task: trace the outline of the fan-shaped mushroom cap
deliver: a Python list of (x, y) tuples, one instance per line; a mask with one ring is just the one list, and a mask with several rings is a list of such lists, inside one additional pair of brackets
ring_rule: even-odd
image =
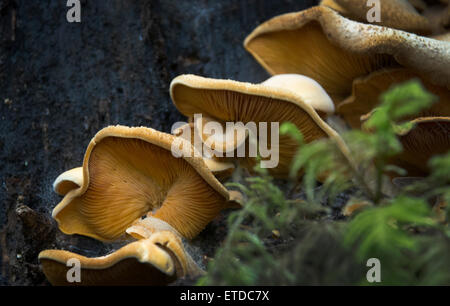
[(393, 29), (380, 26), (364, 24), (346, 19), (330, 8), (322, 6), (318, 6), (300, 12), (281, 15), (273, 18), (257, 27), (245, 40), (244, 46), (267, 71), (273, 75), (280, 74), (296, 73), (310, 77), (318, 82), (333, 99), (335, 105), (351, 93), (351, 84), (354, 79), (383, 68), (395, 67), (401, 65), (425, 76), (434, 84), (448, 87), (450, 83), (450, 52), (449, 43)]
[(397, 156), (390, 162), (403, 168), (408, 172), (407, 176), (412, 177), (421, 177), (429, 175), (428, 161), (432, 156), (442, 154), (448, 152), (450, 149), (450, 117), (428, 117), (426, 118), (418, 118), (411, 121), (415, 124), (414, 128), (405, 134), (400, 136), (400, 140), (403, 147), (403, 152)]
[[(380, 0), (380, 22), (372, 22), (375, 24), (405, 31), (422, 34), (426, 34), (431, 32), (431, 26), (427, 19), (418, 13), (414, 7), (406, 0)], [(321, 1), (321, 5), (327, 6), (337, 11), (346, 17), (360, 22), (369, 23), (367, 16), (368, 12), (371, 8), (368, 4), (368, 0), (336, 0), (330, 1)]]
[(408, 69), (402, 68), (396, 68), (394, 69), (385, 69), (374, 72), (367, 76), (355, 79), (353, 83), (352, 95), (339, 104), (337, 108), (337, 113), (343, 117), (353, 128), (360, 128), (361, 124), (360, 117), (372, 111), (379, 103), (379, 96), (384, 92), (388, 90), (392, 85), (404, 82), (417, 77), (422, 83), (426, 89), (438, 97), (439, 101), (435, 103), (428, 109), (420, 113), (417, 117), (443, 117), (450, 116), (450, 91), (445, 87), (433, 85), (424, 78)]
[(171, 146), (175, 136), (144, 127), (129, 128), (122, 126), (110, 126), (97, 133), (90, 143), (86, 151), (83, 163), (83, 178), (81, 188), (71, 190), (53, 210), (53, 216), (57, 221), (60, 229), (67, 234), (81, 234), (101, 240), (113, 240), (124, 234), (126, 229), (136, 220), (148, 212), (153, 211), (153, 216), (167, 222), (186, 238), (192, 238), (202, 230), (218, 213), (222, 209), (231, 206), (235, 207), (237, 203), (230, 203), (231, 197), (230, 193), (214, 176), (188, 142), (178, 138), (183, 148), (189, 150), (192, 157), (177, 158), (172, 155)]
[[(293, 122), (303, 134), (307, 143), (326, 136), (339, 137), (336, 132), (325, 123), (311, 105), (303, 100), (312, 101), (311, 92), (302, 92), (290, 87), (284, 89), (283, 86), (294, 84), (301, 84), (300, 88), (308, 91), (313, 82), (302, 78), (287, 82), (287, 77), (275, 78), (264, 84), (255, 84), (226, 80), (213, 79), (192, 75), (182, 75), (175, 78), (171, 83), (170, 92), (172, 100), (179, 111), (187, 117), (192, 117), (196, 114), (202, 114), (202, 118), (208, 118), (216, 121), (224, 126), (226, 122), (240, 122), (244, 124), (266, 122), (269, 126), (271, 122)], [(285, 176), (289, 175), (290, 163), (299, 144), (289, 136), (282, 135), (279, 139), (279, 165), (273, 169), (269, 169), (274, 176)], [(324, 92), (314, 89), (320, 102), (315, 105), (320, 108), (319, 112), (323, 115), (333, 109), (331, 99), (327, 106)], [(246, 168), (251, 169), (256, 162), (255, 158), (246, 156), (238, 159)], [(269, 127), (268, 136), (271, 133)]]
[(79, 187), (82, 186), (83, 180), (83, 171), (82, 167), (79, 167), (66, 171), (58, 176), (53, 183), (53, 187), (54, 191), (60, 195), (65, 195), (70, 191)]
[[(44, 273), (51, 284), (56, 285), (165, 285), (174, 281), (177, 277), (181, 277), (193, 270), (192, 262), (188, 254), (186, 254), (181, 241), (177, 236), (169, 232), (160, 232), (152, 235), (148, 238), (131, 243), (108, 255), (95, 258), (90, 258), (62, 250), (44, 250), (39, 255), (39, 260), (43, 268)], [(80, 266), (80, 282), (69, 282), (67, 276), (74, 263), (74, 259), (78, 261)]]

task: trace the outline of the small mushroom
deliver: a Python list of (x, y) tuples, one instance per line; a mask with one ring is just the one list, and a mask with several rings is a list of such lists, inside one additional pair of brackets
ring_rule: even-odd
[(429, 108), (420, 113), (415, 117), (443, 117), (450, 116), (450, 91), (445, 87), (434, 85), (416, 73), (409, 69), (401, 68), (385, 69), (374, 72), (367, 76), (355, 79), (353, 83), (352, 95), (340, 103), (337, 108), (337, 113), (342, 116), (349, 125), (354, 128), (361, 128), (361, 116), (368, 113), (376, 107), (379, 103), (379, 96), (390, 88), (393, 84), (401, 83), (414, 78), (419, 79), (427, 90), (438, 97), (439, 101), (435, 103)]
[[(47, 278), (52, 285), (80, 285), (84, 286), (95, 285), (166, 285), (185, 275), (198, 275), (201, 270), (184, 250), (181, 240), (171, 232), (158, 232), (145, 239), (130, 243), (116, 251), (106, 256), (91, 258), (63, 250), (44, 250), (39, 255), (39, 261)], [(79, 278), (77, 281), (75, 270), (72, 275), (70, 271), (76, 264), (80, 264)], [(75, 279), (69, 279), (69, 275)]]
[[(285, 122), (293, 122), (303, 134), (305, 142), (309, 142), (328, 136), (340, 139), (339, 135), (320, 118), (334, 111), (333, 103), (323, 89), (313, 80), (302, 76), (290, 75), (284, 75), (276, 76), (260, 84), (254, 84), (228, 80), (213, 79), (192, 75), (182, 75), (175, 78), (171, 83), (170, 92), (172, 100), (179, 111), (189, 118), (194, 118), (196, 114), (201, 114), (201, 120), (208, 122), (218, 122), (223, 128), (228, 123), (256, 123), (266, 122), (269, 126), (273, 122), (281, 124)], [(295, 154), (298, 143), (288, 135), (280, 135), (278, 148), (279, 154), (279, 164), (274, 169), (269, 169), (274, 176), (285, 177), (289, 174), (291, 160)], [(233, 131), (228, 135), (222, 135), (220, 139), (230, 139), (231, 146), (225, 147), (219, 144), (219, 147), (228, 152), (236, 149), (247, 138), (245, 150), (249, 148), (248, 134), (242, 133), (244, 138), (233, 138)], [(248, 152), (237, 160), (247, 169), (252, 170), (256, 162), (256, 158), (249, 156)], [(206, 142), (208, 137), (202, 128), (200, 132), (202, 140)], [(216, 157), (220, 162), (227, 159), (216, 153)], [(267, 148), (272, 146), (269, 138)], [(194, 126), (201, 123), (194, 120)], [(268, 127), (267, 135), (271, 133)], [(246, 126), (240, 127), (246, 130)]]
[(82, 167), (79, 167), (66, 171), (57, 177), (53, 183), (53, 187), (54, 191), (60, 195), (65, 195), (70, 191), (74, 189), (79, 188), (83, 183), (83, 171)]
[[(411, 121), (415, 126), (405, 134), (399, 135), (399, 139), (403, 147), (403, 152), (393, 158), (390, 162), (408, 171), (407, 177), (424, 177), (429, 174), (428, 161), (433, 156), (446, 153), (450, 150), (450, 117), (426, 117), (424, 118), (418, 118)], [(398, 176), (398, 174), (390, 174), (392, 178)]]
[(224, 180), (232, 175), (235, 169), (235, 167), (233, 163), (229, 162), (222, 162), (214, 158), (204, 158), (204, 162), (219, 180)]
[(353, 215), (357, 212), (359, 212), (369, 207), (374, 206), (369, 202), (364, 200), (360, 200), (358, 201), (352, 201), (345, 205), (345, 206), (342, 210), (342, 215), (346, 217), (349, 217)]
[(351, 94), (351, 88), (353, 80), (383, 68), (391, 68), (402, 66), (411, 69), (427, 78), (432, 84), (449, 87), (450, 81), (450, 66), (449, 43), (444, 41), (419, 36), (398, 30), (375, 25), (369, 25), (353, 21), (341, 16), (335, 10), (322, 6), (317, 6), (300, 12), (281, 15), (273, 18), (260, 25), (245, 39), (244, 46), (271, 75), (293, 73), (305, 75), (317, 81), (331, 97), (336, 105)]
[(194, 116), (194, 132), (198, 131), (203, 144), (204, 143), (212, 150), (224, 153), (232, 152), (244, 143), (249, 135), (249, 131), (245, 127), (239, 126), (235, 129), (226, 129), (226, 125), (220, 123), (220, 127), (224, 133), (220, 133), (214, 130), (215, 133), (211, 133), (207, 132), (203, 127), (210, 123), (216, 123), (216, 120), (207, 116), (203, 116), (197, 120)]
[(126, 233), (136, 239), (144, 239), (148, 238), (154, 234), (163, 231), (167, 231), (171, 232), (180, 237), (180, 233), (166, 222), (160, 219), (153, 217), (150, 212), (146, 217), (141, 219), (137, 219), (130, 227), (126, 229)]
[(426, 18), (419, 13), (411, 3), (406, 0), (380, 0), (379, 4), (380, 12), (379, 21), (369, 22), (367, 17), (368, 13), (371, 8), (368, 4), (367, 0), (327, 0), (321, 2), (321, 5), (329, 7), (337, 11), (346, 17), (359, 22), (375, 24), (392, 28), (420, 34), (427, 34), (431, 33), (431, 25), (427, 18)]
[[(209, 157), (203, 156), (203, 160), (207, 166), (216, 177), (220, 180), (224, 180), (231, 176), (234, 172), (235, 168), (234, 164), (230, 162), (222, 162), (218, 160), (213, 157)], [(197, 148), (195, 141), (195, 133), (194, 124), (195, 123), (191, 122), (184, 125), (173, 130), (172, 134), (176, 136), (185, 136), (187, 133), (188, 137), (184, 140), (189, 140), (200, 153), (201, 147)], [(198, 145), (202, 145), (200, 139)]]
[(167, 223), (183, 236), (190, 239), (197, 235), (223, 208), (238, 206), (234, 200), (239, 196), (237, 192), (229, 192), (214, 176), (189, 142), (178, 139), (184, 148), (188, 149), (192, 157), (175, 158), (171, 150), (175, 136), (144, 127), (131, 128), (122, 126), (110, 126), (99, 131), (89, 144), (84, 157), (82, 186), (67, 193), (63, 199), (54, 209), (52, 214), (62, 231), (67, 234), (81, 234), (105, 241), (114, 240), (125, 234), (125, 230), (136, 220), (147, 213)]

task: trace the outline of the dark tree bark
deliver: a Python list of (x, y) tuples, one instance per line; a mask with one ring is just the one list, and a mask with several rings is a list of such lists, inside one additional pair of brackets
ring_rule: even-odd
[[(300, 10), (316, 4), (318, 0), (171, 0), (135, 1), (129, 0), (81, 1), (81, 23), (68, 23), (66, 1), (38, 1), (0, 0), (0, 172), (1, 176), (0, 209), (0, 284), (46, 284), (45, 279), (39, 268), (37, 255), (43, 248), (64, 248), (90, 255), (103, 254), (109, 250), (107, 246), (88, 238), (63, 235), (56, 230), (50, 218), (52, 208), (61, 200), (52, 191), (51, 183), (62, 171), (81, 165), (84, 152), (91, 138), (100, 128), (114, 124), (137, 126), (142, 125), (169, 132), (173, 123), (184, 119), (172, 105), (168, 92), (171, 79), (180, 74), (192, 73), (210, 77), (237, 79), (241, 81), (260, 82), (269, 76), (242, 47), (243, 40), (257, 25), (278, 14)], [(32, 235), (36, 225), (46, 234)], [(26, 218), (37, 218), (36, 223)]]

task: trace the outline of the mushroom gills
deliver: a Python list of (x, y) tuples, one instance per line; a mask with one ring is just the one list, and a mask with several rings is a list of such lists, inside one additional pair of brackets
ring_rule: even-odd
[[(353, 81), (353, 87), (351, 95), (338, 105), (337, 109), (337, 113), (343, 117), (353, 128), (361, 128), (361, 116), (365, 115), (373, 110), (380, 102), (380, 94), (386, 91), (392, 86), (399, 83), (405, 82), (412, 79), (419, 79), (426, 89), (437, 97), (438, 101), (432, 104), (431, 107), (422, 111), (415, 117), (435, 117), (450, 116), (450, 91), (443, 86), (437, 86), (428, 81), (428, 79), (415, 72), (410, 69), (402, 68), (384, 69), (371, 73), (370, 75), (359, 78)], [(402, 118), (405, 119), (415, 119), (413, 118)]]
[[(279, 161), (277, 166), (269, 169), (272, 175), (279, 177), (285, 177), (289, 175), (291, 161), (297, 151), (298, 145), (297, 141), (288, 135), (279, 135), (278, 145), (272, 143), (272, 122), (279, 125), (285, 122), (293, 122), (304, 136), (304, 141), (308, 143), (317, 139), (327, 137), (330, 129), (311, 105), (303, 101), (301, 97), (292, 90), (282, 89), (278, 86), (269, 86), (262, 84), (252, 84), (226, 80), (215, 80), (192, 75), (182, 75), (173, 80), (171, 86), (171, 96), (177, 108), (185, 115), (193, 118), (195, 114), (202, 114), (202, 118), (208, 118), (223, 124), (224, 122), (243, 123), (246, 128), (256, 130), (250, 124), (254, 124), (257, 132), (256, 139), (251, 145), (250, 141), (252, 137), (247, 137), (239, 148), (245, 151), (241, 158), (235, 149), (232, 158), (229, 154), (228, 157), (215, 156), (217, 161), (226, 162), (237, 160), (243, 167), (252, 171), (257, 162), (256, 155), (260, 145), (266, 147), (269, 152), (279, 152)], [(267, 130), (261, 129), (261, 123), (266, 123)], [(263, 156), (263, 161), (272, 158)]]
[(156, 210), (155, 217), (160, 218), (174, 227), (183, 235), (190, 238), (197, 234), (217, 213), (227, 205), (225, 199), (211, 187), (204, 180), (183, 158), (175, 158), (170, 151), (139, 139), (115, 137), (106, 137), (96, 144), (89, 158), (89, 183), (85, 192), (78, 196), (73, 195), (77, 190), (70, 191), (59, 205), (55, 208), (53, 215), (58, 222), (61, 230), (69, 234), (75, 233), (88, 236), (102, 240), (114, 240), (125, 234), (125, 230), (136, 220), (149, 211)]
[(319, 83), (331, 97), (336, 105), (350, 93), (353, 79), (367, 74), (383, 67), (391, 67), (397, 65), (392, 56), (382, 54), (366, 55), (344, 50), (328, 40), (317, 21), (311, 21), (298, 29), (289, 29), (264, 33), (245, 41), (246, 48), (271, 75), (284, 74), (297, 74), (304, 75), (313, 79)]
[[(416, 125), (407, 134), (401, 135), (399, 139), (403, 147), (403, 152), (393, 158), (390, 162), (408, 171), (407, 177), (426, 177), (429, 173), (428, 162), (432, 156), (443, 154), (450, 151), (450, 117), (426, 117), (424, 118), (418, 118), (411, 121)], [(390, 173), (392, 178), (399, 176), (398, 174)]]

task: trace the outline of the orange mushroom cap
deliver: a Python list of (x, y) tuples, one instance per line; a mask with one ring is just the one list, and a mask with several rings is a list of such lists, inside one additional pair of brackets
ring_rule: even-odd
[[(429, 174), (428, 162), (432, 156), (443, 154), (450, 150), (450, 117), (427, 117), (423, 118), (418, 118), (411, 121), (415, 126), (405, 134), (398, 136), (403, 148), (403, 152), (393, 158), (390, 162), (408, 171), (407, 177), (423, 177)], [(396, 174), (391, 174), (392, 177), (399, 176)]]
[(371, 112), (379, 103), (379, 96), (395, 84), (404, 82), (411, 79), (415, 78), (419, 79), (427, 90), (439, 98), (438, 102), (434, 103), (431, 107), (421, 112), (417, 117), (445, 117), (450, 116), (450, 91), (445, 87), (432, 84), (425, 78), (409, 69), (403, 68), (397, 68), (393, 69), (384, 69), (374, 72), (367, 76), (355, 79), (353, 83), (352, 95), (347, 98), (338, 105), (337, 109), (337, 113), (343, 117), (353, 128), (361, 128), (361, 116)]
[[(225, 127), (225, 123), (253, 123), (257, 125), (261, 122), (266, 122), (269, 127), (272, 122), (281, 123), (286, 122), (293, 122), (303, 134), (306, 142), (310, 142), (320, 138), (327, 137), (339, 138), (338, 134), (320, 118), (335, 110), (331, 100), (314, 80), (315, 85), (310, 81), (305, 82), (302, 76), (292, 78), (292, 76), (277, 76), (260, 84), (254, 84), (228, 80), (213, 79), (192, 75), (182, 75), (175, 78), (171, 83), (170, 92), (172, 100), (179, 111), (190, 119), (197, 114), (202, 114), (202, 120), (207, 122), (214, 121)], [(290, 169), (290, 164), (298, 146), (297, 142), (289, 136), (282, 134), (279, 138), (279, 164), (274, 169), (269, 169), (274, 176), (288, 177)], [(256, 162), (256, 158), (250, 157), (246, 152), (245, 157), (236, 158), (242, 165), (251, 170)], [(235, 137), (230, 149), (234, 150), (244, 142)], [(225, 135), (222, 137), (233, 139), (234, 134), (229, 137)], [(205, 141), (206, 137), (202, 134), (201, 139)], [(270, 135), (270, 126), (266, 134)], [(246, 149), (250, 147), (247, 140)], [(221, 161), (223, 160), (220, 156), (216, 157)], [(272, 146), (269, 139), (268, 147)], [(193, 122), (195, 126), (199, 122)]]
[(284, 14), (273, 18), (258, 26), (244, 41), (244, 46), (267, 71), (273, 75), (279, 74), (294, 73), (305, 75), (317, 81), (326, 91), (337, 105), (351, 93), (351, 84), (354, 79), (384, 68), (391, 68), (402, 66), (409, 68), (428, 78), (434, 84), (450, 88), (450, 64), (449, 43), (441, 40), (423, 37), (402, 31), (381, 26), (365, 24), (350, 20), (340, 15), (334, 10), (324, 6), (317, 6), (300, 12)]
[(62, 231), (67, 234), (80, 234), (107, 241), (116, 239), (125, 234), (125, 230), (136, 220), (151, 210), (152, 216), (166, 222), (186, 238), (193, 238), (224, 208), (237, 206), (232, 200), (235, 193), (230, 193), (213, 175), (201, 157), (197, 157), (190, 143), (181, 141), (182, 146), (190, 151), (192, 157), (175, 158), (171, 150), (175, 136), (144, 127), (130, 128), (122, 126), (110, 126), (97, 133), (90, 143), (86, 151), (83, 163), (83, 178), (81, 187), (68, 192), (63, 199), (54, 209), (52, 214)]
[[(45, 275), (52, 285), (166, 285), (183, 276), (190, 274), (196, 274), (200, 269), (196, 267), (189, 255), (185, 252), (181, 240), (171, 232), (158, 232), (145, 239), (130, 243), (116, 251), (106, 256), (91, 258), (63, 250), (44, 250), (38, 255)], [(70, 282), (67, 277), (75, 262), (79, 262), (79, 281)]]
[[(427, 34), (431, 33), (431, 26), (429, 20), (420, 14), (411, 3), (406, 0), (380, 0), (379, 4), (380, 14), (380, 20), (372, 22), (374, 24), (420, 34)], [(371, 8), (368, 4), (368, 0), (326, 0), (321, 2), (321, 5), (329, 7), (337, 11), (346, 17), (359, 22), (370, 23), (367, 19), (367, 14)]]

